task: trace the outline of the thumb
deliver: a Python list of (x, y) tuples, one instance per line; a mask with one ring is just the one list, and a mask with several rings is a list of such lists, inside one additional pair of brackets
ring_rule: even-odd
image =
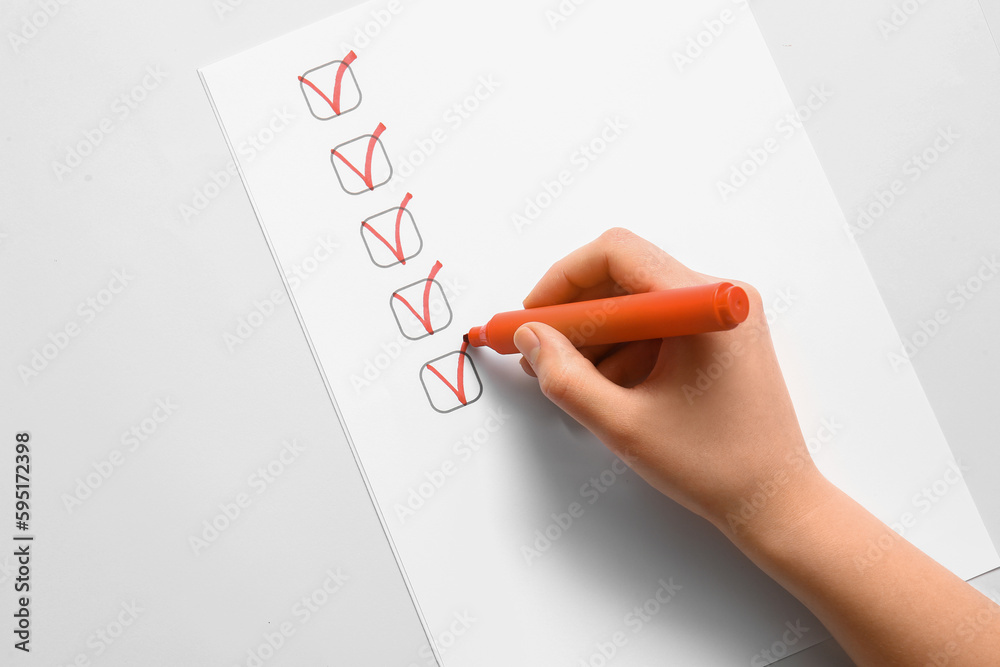
[(595, 366), (576, 349), (565, 336), (548, 325), (532, 322), (519, 327), (513, 337), (514, 344), (524, 356), (539, 381), (543, 394), (559, 407), (599, 437), (614, 430), (612, 423), (623, 416), (626, 403), (625, 389), (611, 382), (600, 373)]

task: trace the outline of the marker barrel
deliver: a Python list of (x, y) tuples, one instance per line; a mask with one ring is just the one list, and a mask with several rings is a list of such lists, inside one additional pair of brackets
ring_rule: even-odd
[(727, 282), (628, 295), (506, 312), (495, 315), (485, 326), (472, 328), (468, 335), (469, 344), (475, 347), (487, 346), (502, 354), (513, 354), (518, 352), (513, 343), (513, 333), (522, 325), (529, 322), (544, 323), (563, 333), (576, 347), (680, 336), (729, 330), (745, 320), (749, 312), (749, 300), (744, 290)]

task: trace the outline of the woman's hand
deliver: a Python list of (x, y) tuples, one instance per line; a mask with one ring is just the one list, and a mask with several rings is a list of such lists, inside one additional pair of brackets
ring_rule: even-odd
[[(808, 453), (771, 342), (759, 294), (749, 285), (732, 280), (747, 291), (751, 305), (748, 320), (729, 331), (576, 350), (566, 337), (546, 325), (532, 322), (521, 327), (514, 336), (525, 370), (538, 378), (543, 393), (602, 440), (607, 446), (660, 491), (709, 520), (729, 534), (764, 520), (768, 513), (758, 506), (787, 502), (789, 492), (820, 477)], [(554, 264), (523, 301), (526, 308), (611, 296), (714, 283), (722, 280), (689, 269), (661, 249), (624, 229), (613, 229)]]

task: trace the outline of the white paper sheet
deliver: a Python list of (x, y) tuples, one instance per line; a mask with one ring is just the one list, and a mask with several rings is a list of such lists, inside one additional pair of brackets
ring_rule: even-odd
[[(828, 637), (812, 616), (705, 523), (650, 489), (581, 428), (548, 403), (511, 358), (477, 350), (460, 355), (461, 334), (499, 311), (513, 309), (552, 262), (614, 225), (627, 226), (703, 272), (748, 280), (763, 292), (779, 356), (805, 433), (824, 473), (958, 575), (968, 579), (1000, 563), (914, 374), (886, 360), (901, 344), (798, 121), (837, 101), (821, 81), (806, 90), (786, 92), (752, 20), (736, 2), (729, 17), (671, 3), (563, 3), (572, 13), (522, 0), (495, 5), (444, 1), (369, 3), (206, 68), (201, 72), (276, 260), (287, 278), (297, 309), (445, 665), (763, 664)], [(337, 238), (336, 259), (317, 269), (308, 254), (319, 234)]]

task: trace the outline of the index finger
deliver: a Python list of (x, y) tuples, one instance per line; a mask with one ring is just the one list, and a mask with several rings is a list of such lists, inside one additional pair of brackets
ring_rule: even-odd
[(589, 299), (613, 295), (617, 292), (639, 293), (705, 284), (706, 277), (690, 269), (655, 245), (625, 229), (615, 228), (605, 232), (595, 240), (579, 248), (554, 264), (543, 276), (523, 301), (525, 309), (579, 300), (584, 296)]

